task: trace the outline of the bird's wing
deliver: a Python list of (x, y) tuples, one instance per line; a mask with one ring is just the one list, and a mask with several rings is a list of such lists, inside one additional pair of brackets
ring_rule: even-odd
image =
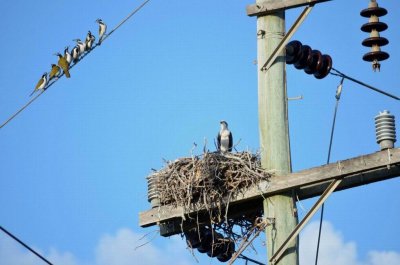
[(42, 84), (43, 84), (44, 80), (42, 77), (38, 82), (35, 88), (36, 91)]
[(221, 148), (220, 149), (221, 145), (221, 135), (222, 134), (218, 133), (217, 138), (217, 149), (220, 150)]
[(231, 132), (229, 132), (229, 146), (228, 150), (231, 151), (232, 151), (233, 141), (233, 137)]

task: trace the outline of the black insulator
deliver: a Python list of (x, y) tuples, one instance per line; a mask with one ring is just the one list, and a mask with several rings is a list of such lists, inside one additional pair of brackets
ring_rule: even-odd
[(372, 62), (375, 60), (381, 61), (385, 60), (389, 58), (389, 54), (385, 52), (381, 51), (372, 51), (368, 53), (367, 53), (363, 56), (363, 60), (365, 61)]
[(315, 78), (322, 79), (328, 75), (332, 67), (332, 58), (328, 55), (321, 55), (321, 52), (317, 50), (313, 50), (310, 46), (306, 45), (302, 45), (300, 41), (293, 41), (286, 45), (286, 63), (290, 64), (294, 64), (295, 68), (299, 69), (303, 69), (308, 74), (314, 74)]
[(296, 62), (299, 58), (301, 56), (302, 46), (301, 42), (296, 40), (294, 41), (292, 41), (286, 45), (286, 63), (288, 64), (292, 64)]
[(301, 55), (299, 59), (294, 63), (295, 68), (298, 69), (303, 69), (308, 66), (307, 65), (311, 63), (312, 57), (312, 51), (311, 47), (307, 45), (303, 45), (301, 49)]
[(221, 262), (226, 262), (231, 259), (232, 256), (235, 251), (235, 246), (234, 241), (230, 239), (229, 242), (224, 244), (224, 248), (223, 252), (219, 255), (218, 254), (217, 259)]
[(199, 247), (201, 242), (199, 233), (197, 229), (193, 229), (184, 233), (186, 238), (187, 245), (191, 248), (197, 248)]
[(380, 32), (385, 31), (388, 27), (389, 26), (385, 23), (381, 22), (377, 21), (379, 22), (369, 22), (362, 25), (361, 30), (364, 32), (370, 32), (375, 29), (376, 31)]
[(304, 71), (308, 74), (312, 74), (316, 72), (321, 68), (323, 63), (322, 56), (321, 52), (317, 50), (312, 50), (311, 59), (310, 63), (304, 68)]
[(370, 37), (366, 39), (362, 42), (363, 47), (364, 46), (369, 47), (375, 46), (373, 45), (383, 46), (387, 45), (389, 42), (386, 38), (382, 37)]
[(199, 247), (196, 249), (201, 253), (205, 253), (209, 251), (212, 247), (213, 239), (212, 232), (210, 229), (206, 229), (202, 231), (201, 230), (201, 235), (200, 242), (201, 240)]
[(329, 73), (332, 67), (332, 60), (330, 56), (328, 55), (322, 55), (322, 62), (323, 62), (321, 67), (314, 75), (317, 79), (321, 79), (327, 76)]
[(207, 251), (207, 255), (210, 257), (215, 257), (222, 253), (223, 249), (223, 244), (222, 239), (223, 241), (223, 236), (220, 234), (216, 232), (214, 232), (212, 244), (211, 242), (211, 248)]
[(379, 17), (383, 16), (387, 14), (387, 10), (384, 8), (377, 6), (375, 7), (369, 7), (365, 9), (363, 9), (360, 13), (361, 16), (369, 18), (370, 17), (373, 15)]

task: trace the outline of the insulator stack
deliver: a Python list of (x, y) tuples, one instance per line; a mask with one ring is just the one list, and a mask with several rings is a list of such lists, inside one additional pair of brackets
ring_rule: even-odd
[(375, 118), (376, 138), (377, 142), (380, 146), (382, 150), (394, 148), (394, 143), (396, 142), (396, 138), (395, 119), (394, 115), (391, 115), (389, 111), (385, 110), (384, 111), (379, 113)]
[(185, 232), (186, 241), (188, 246), (191, 248), (196, 249), (201, 253), (206, 253), (210, 257), (216, 257), (221, 262), (226, 262), (231, 259), (232, 256), (235, 251), (235, 244), (233, 240), (229, 238), (226, 238), (222, 235), (209, 228), (201, 227), (199, 230), (195, 229), (190, 230)]
[(380, 71), (380, 62), (389, 58), (389, 54), (383, 51), (379, 48), (388, 44), (390, 42), (385, 38), (380, 36), (380, 32), (384, 31), (388, 28), (387, 24), (379, 21), (379, 17), (383, 16), (387, 14), (387, 10), (383, 8), (378, 6), (376, 0), (371, 0), (367, 8), (361, 11), (360, 14), (361, 16), (369, 18), (369, 22), (362, 25), (361, 30), (364, 32), (370, 32), (370, 37), (366, 39), (362, 42), (362, 46), (371, 47), (371, 51), (363, 55), (363, 60), (370, 62), (372, 62), (372, 67), (374, 71)]
[(309, 45), (303, 45), (300, 41), (294, 40), (296, 41), (292, 41), (286, 45), (286, 64), (294, 64), (296, 69), (302, 69), (308, 74), (312, 74), (318, 79), (322, 79), (328, 75), (332, 67), (332, 60), (330, 56), (325, 54), (323, 56), (319, 50), (313, 50)]
[(153, 174), (147, 177), (148, 187), (148, 200), (151, 204), (152, 208), (158, 207), (160, 206), (160, 202), (158, 184), (158, 176), (157, 174)]

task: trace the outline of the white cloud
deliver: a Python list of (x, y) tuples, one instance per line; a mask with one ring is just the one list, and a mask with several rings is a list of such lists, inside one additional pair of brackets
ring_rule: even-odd
[[(357, 250), (355, 242), (345, 242), (341, 233), (334, 229), (333, 225), (329, 222), (324, 222), (320, 245), (319, 258), (319, 264), (328, 265), (379, 265), (383, 264), (388, 265), (396, 265), (400, 264), (400, 253), (391, 251), (370, 251), (365, 259), (361, 260), (357, 257)], [(305, 264), (314, 264), (315, 260), (316, 248), (319, 224), (318, 222), (311, 222), (304, 230), (301, 235), (300, 242), (300, 265)]]
[[(189, 253), (183, 240), (178, 237), (166, 238), (162, 240), (162, 247), (158, 246), (151, 242), (135, 250), (137, 246), (144, 243), (148, 239), (140, 240), (143, 235), (136, 233), (129, 229), (124, 228), (118, 230), (115, 234), (107, 235), (103, 235), (100, 239), (94, 251), (95, 257), (94, 261), (87, 263), (80, 261), (72, 254), (68, 252), (62, 252), (52, 248), (47, 253), (35, 248), (39, 253), (44, 253), (45, 257), (56, 265), (129, 265), (133, 264), (150, 265), (165, 265), (169, 264), (180, 265), (198, 264)], [(328, 265), (396, 265), (400, 264), (400, 253), (391, 251), (370, 251), (366, 257), (361, 261), (357, 256), (357, 250), (355, 242), (346, 242), (340, 232), (334, 229), (333, 225), (328, 222), (324, 222), (323, 227), (323, 235), (321, 239), (319, 259), (319, 264)], [(42, 264), (38, 258), (26, 250), (16, 242), (5, 235), (0, 235), (0, 265), (33, 265)], [(301, 234), (300, 245), (300, 265), (314, 264), (315, 258), (315, 252), (318, 229), (318, 222), (313, 222), (305, 228)], [(212, 264), (220, 264), (215, 259), (211, 259)], [(238, 264), (242, 264), (239, 260)]]
[[(133, 264), (150, 265), (165, 265), (170, 264), (183, 265), (187, 265), (195, 263), (189, 253), (183, 240), (178, 237), (173, 237), (164, 241), (163, 247), (158, 247), (151, 243), (149, 243), (135, 250), (136, 247), (146, 242), (146, 239), (140, 240), (144, 235), (134, 233), (131, 229), (118, 229), (115, 235), (105, 235), (101, 237), (95, 251), (95, 261), (86, 264), (80, 261), (72, 254), (68, 252), (60, 252), (52, 247), (47, 253), (42, 251), (35, 247), (33, 248), (51, 262), (55, 265), (129, 265)], [(0, 265), (29, 265), (46, 264), (33, 254), (21, 246), (15, 241), (5, 235), (0, 235)]]

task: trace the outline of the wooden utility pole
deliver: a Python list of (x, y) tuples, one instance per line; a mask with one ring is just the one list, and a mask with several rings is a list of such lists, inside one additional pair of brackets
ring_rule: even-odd
[[(396, 177), (400, 177), (400, 148), (390, 148), (381, 151), (296, 172), (291, 174), (291, 164), (288, 122), (288, 115), (284, 47), (311, 10), (315, 4), (326, 2), (331, 0), (256, 0), (256, 3), (247, 7), (247, 15), (257, 17), (257, 41), (259, 126), (261, 159), (262, 166), (265, 170), (275, 172), (269, 180), (261, 181), (256, 185), (248, 188), (243, 188), (232, 197), (226, 198), (226, 219), (253, 213), (264, 210), (264, 216), (270, 225), (266, 229), (268, 258), (267, 263), (273, 265), (298, 265), (298, 236), (301, 230), (318, 210), (332, 192), (347, 189)], [(187, 231), (198, 226), (199, 221), (209, 222), (209, 206), (192, 205), (187, 208), (170, 205), (163, 205), (140, 213), (140, 224), (143, 228), (159, 224), (161, 236), (169, 236)], [(294, 196), (300, 200), (320, 196), (316, 202), (299, 224)], [(304, 10), (285, 34), (285, 9), (305, 6)]]
[[(284, 175), (291, 172), (290, 150), (288, 126), (286, 80), (284, 52), (281, 52), (273, 65), (267, 70), (263, 70), (258, 67), (258, 93), (259, 125), (261, 160), (262, 166), (267, 170), (273, 170), (279, 175)], [(298, 221), (296, 206), (291, 192), (277, 195), (266, 198), (263, 202), (264, 216), (272, 220), (272, 224), (266, 228), (268, 260), (282, 244), (297, 225)], [(270, 15), (260, 16), (257, 19), (257, 60), (260, 64), (266, 61), (278, 45), (285, 34), (285, 11), (282, 10)], [(296, 241), (293, 241), (279, 263), (282, 265), (294, 265), (298, 264), (298, 245)], [(257, 4), (263, 2), (262, 0), (257, 0)]]

